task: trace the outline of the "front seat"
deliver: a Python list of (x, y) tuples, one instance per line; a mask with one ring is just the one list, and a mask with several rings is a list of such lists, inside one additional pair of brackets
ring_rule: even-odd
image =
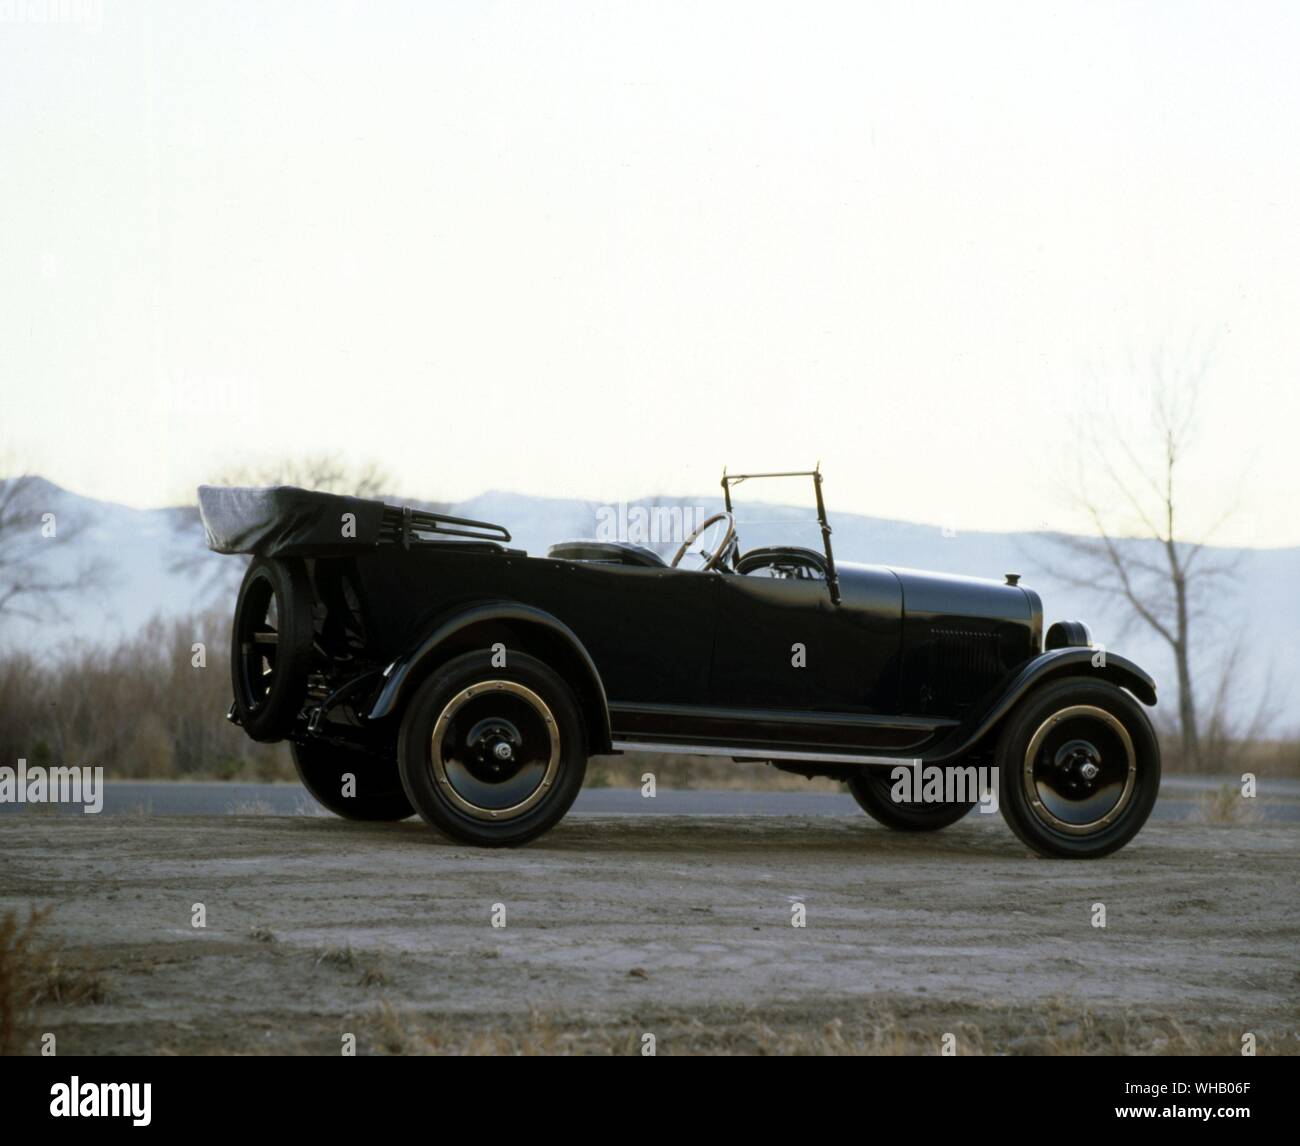
[(575, 539), (561, 541), (550, 546), (547, 552), (548, 558), (602, 564), (616, 564), (630, 566), (666, 568), (666, 562), (655, 552), (645, 547), (626, 542), (603, 541), (591, 539)]

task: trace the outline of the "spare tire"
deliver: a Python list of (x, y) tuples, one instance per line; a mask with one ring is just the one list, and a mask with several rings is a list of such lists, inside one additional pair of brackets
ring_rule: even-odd
[(232, 629), (231, 666), (235, 718), (252, 740), (271, 741), (281, 739), (290, 731), (304, 704), (313, 643), (312, 594), (305, 566), (300, 559), (254, 558), (241, 584)]

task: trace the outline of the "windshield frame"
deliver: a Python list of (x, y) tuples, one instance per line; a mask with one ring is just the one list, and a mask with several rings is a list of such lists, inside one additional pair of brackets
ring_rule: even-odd
[(813, 471), (796, 471), (738, 474), (729, 474), (724, 466), (721, 482), (724, 495), (725, 509), (729, 514), (733, 512), (732, 487), (752, 479), (809, 477), (813, 479), (818, 524), (821, 531), (827, 567), (826, 582), (833, 605), (840, 605), (841, 597), (834, 559), (831, 538), (832, 530), (827, 519), (822, 490), (822, 478), (819, 461)]

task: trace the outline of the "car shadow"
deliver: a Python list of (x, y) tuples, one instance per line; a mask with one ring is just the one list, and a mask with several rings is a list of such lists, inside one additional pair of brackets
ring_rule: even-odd
[(414, 817), (395, 823), (366, 823), (330, 817), (303, 818), (300, 826), (312, 834), (362, 836), (416, 846), (483, 854), (494, 852), (584, 856), (592, 855), (725, 857), (739, 853), (762, 855), (791, 852), (865, 858), (873, 855), (960, 860), (964, 858), (1023, 858), (1031, 854), (999, 823), (964, 822), (935, 833), (892, 832), (862, 816), (811, 816), (605, 815), (585, 814), (569, 817), (541, 837), (525, 844), (501, 848), (484, 848), (451, 839)]

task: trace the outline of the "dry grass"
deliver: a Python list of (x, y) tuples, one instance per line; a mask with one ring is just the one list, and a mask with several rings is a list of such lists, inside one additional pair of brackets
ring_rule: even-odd
[(392, 984), (393, 980), (382, 959), (377, 959), (362, 967), (357, 985), (368, 988), (373, 987), (388, 986)]
[[(1050, 999), (1034, 1010), (972, 1006), (964, 1016), (938, 1014), (923, 1006), (903, 1009), (865, 1004), (861, 1014), (816, 1019), (792, 1013), (712, 1013), (699, 1017), (676, 1014), (599, 1023), (533, 1009), (525, 1019), (502, 1018), (490, 1026), (458, 1026), (462, 1019), (432, 1023), (424, 1016), (403, 1012), (385, 999), (362, 1028), (361, 1053), (400, 1055), (639, 1055), (647, 1032), (654, 1034), (656, 1054), (774, 1056), (979, 1056), (997, 1054), (1064, 1056), (1239, 1056), (1242, 1032), (1233, 1028), (1194, 1028), (1169, 1015), (1102, 1014), (1062, 999)], [(1300, 1039), (1282, 1035), (1260, 1039), (1261, 1054), (1293, 1056), (1300, 1054)]]
[(49, 912), (32, 908), (23, 922), (17, 911), (9, 910), (0, 921), (0, 1055), (33, 1053), (40, 1008), (46, 1004), (65, 1005), (96, 1004), (104, 1002), (109, 994), (105, 976), (88, 959), (69, 961), (61, 951), (40, 939), (40, 933)]
[(983, 1054), (982, 1033), (966, 1024), (954, 1024), (955, 1030), (934, 1035), (904, 1029), (892, 1015), (875, 1022), (846, 1024), (840, 1017), (832, 1019), (817, 1029), (807, 1031), (775, 1030), (766, 1023), (755, 1023), (739, 1032), (740, 1045), (752, 1040), (755, 1053), (765, 1056), (903, 1056), (936, 1055), (944, 1042), (944, 1035), (952, 1035), (951, 1044), (954, 1054), (964, 1056)]
[(1243, 797), (1239, 786), (1223, 785), (1216, 789), (1199, 794), (1189, 817), (1194, 822), (1219, 825), (1245, 825), (1261, 822), (1263, 815), (1258, 798)]
[(45, 960), (38, 968), (38, 987), (36, 1003), (77, 1004), (87, 1003), (98, 1004), (107, 1001), (109, 993), (107, 980), (103, 974), (88, 958), (68, 963), (57, 953), (47, 951)]
[(32, 972), (36, 933), (48, 912), (31, 909), (26, 922), (21, 922), (16, 911), (7, 911), (0, 921), (0, 1055), (13, 1055), (30, 1048), (30, 1037), (34, 1027), (37, 998), (40, 991), (39, 976)]
[(262, 800), (253, 800), (251, 801), (231, 801), (227, 807), (227, 814), (234, 816), (268, 816), (277, 814), (271, 804)]
[(1240, 740), (1217, 738), (1214, 744), (1204, 749), (1201, 761), (1197, 765), (1185, 760), (1177, 736), (1165, 733), (1160, 738), (1163, 771), (1175, 775), (1226, 775), (1239, 776), (1247, 771), (1259, 777), (1300, 778), (1300, 739), (1259, 738)]
[[(6, 719), (0, 723), (0, 759), (10, 764), (22, 757), (34, 765), (83, 763), (104, 767), (109, 778), (172, 777), (176, 778), (270, 780), (295, 778), (286, 746), (257, 744), (224, 719), (230, 703), (229, 641), (230, 615), (221, 610), (167, 623), (155, 622), (115, 649), (86, 648), (68, 659), (51, 663), (44, 658), (16, 652), (0, 657), (0, 692)], [(194, 668), (192, 647), (197, 641), (206, 647), (206, 667)]]
[(326, 965), (357, 974), (356, 985), (368, 988), (390, 985), (393, 980), (388, 964), (388, 955), (384, 952), (357, 951), (349, 945), (339, 947), (328, 947), (316, 950), (315, 966)]
[(349, 944), (341, 947), (328, 947), (317, 950), (315, 963), (318, 967), (323, 964), (348, 969), (356, 968), (358, 958), (357, 954)]
[(431, 1030), (417, 1018), (404, 1015), (384, 999), (367, 1032), (373, 1052), (390, 1055), (523, 1056), (530, 1057), (587, 1054), (607, 1055), (640, 1053), (639, 1036), (589, 1028), (571, 1030), (557, 1025), (545, 1014), (533, 1010), (522, 1030), (473, 1030), (448, 1034)]

